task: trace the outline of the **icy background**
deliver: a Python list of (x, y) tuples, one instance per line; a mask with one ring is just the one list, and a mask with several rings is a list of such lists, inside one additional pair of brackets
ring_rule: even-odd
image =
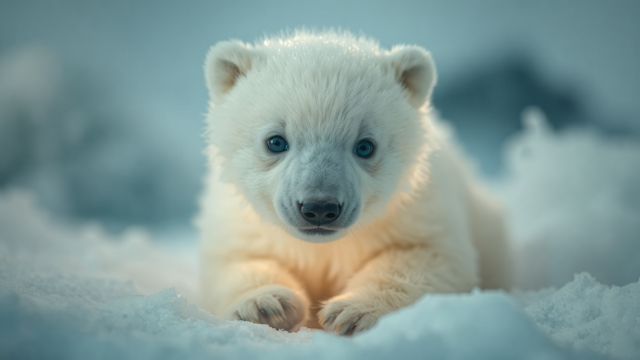
[(173, 1), (0, 0), (0, 188), (21, 187), (34, 191), (40, 204), (51, 212), (66, 217), (101, 221), (111, 230), (120, 231), (131, 225), (153, 227), (187, 227), (195, 211), (204, 166), (202, 132), (207, 99), (202, 70), (204, 55), (215, 42), (235, 38), (250, 42), (263, 35), (303, 26), (310, 28), (339, 27), (376, 38), (384, 48), (403, 43), (422, 45), (432, 52), (440, 75), (433, 102), (443, 117), (455, 125), (461, 140), (486, 176), (496, 177), (503, 172), (502, 150), (505, 140), (522, 130), (520, 116), (525, 106), (538, 106), (544, 111), (552, 128), (558, 131), (573, 126), (588, 126), (616, 137), (640, 133), (640, 71), (636, 70), (640, 51), (640, 2), (623, 0), (612, 4), (596, 0), (575, 0), (559, 2), (485, 0), (425, 1), (365, 1), (328, 0), (317, 3), (305, 1), (191, 1), (187, 4)]
[[(541, 2), (464, 1), (420, 2), (325, 1), (317, 4), (299, 1), (254, 2), (86, 1), (75, 0), (0, 2), (0, 359), (332, 358), (557, 359), (640, 359), (640, 184), (640, 70), (640, 3), (591, 1)], [(455, 125), (457, 135), (489, 185), (505, 204), (517, 265), (517, 288), (509, 292), (476, 292), (464, 295), (433, 295), (382, 319), (373, 330), (349, 339), (309, 330), (291, 334), (252, 324), (222, 321), (199, 309), (197, 239), (191, 224), (203, 171), (201, 130), (206, 101), (201, 65), (208, 46), (231, 37), (250, 41), (261, 35), (304, 25), (311, 28), (340, 27), (373, 36), (386, 48), (398, 43), (415, 43), (432, 50), (440, 75), (433, 102), (442, 116)]]

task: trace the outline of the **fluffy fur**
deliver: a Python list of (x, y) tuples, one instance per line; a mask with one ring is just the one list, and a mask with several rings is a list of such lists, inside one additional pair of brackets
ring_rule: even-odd
[[(210, 167), (198, 222), (203, 240), (203, 291), (206, 307), (218, 316), (267, 324), (275, 328), (294, 331), (301, 326), (320, 327), (341, 334), (350, 334), (370, 328), (383, 315), (412, 303), (426, 293), (466, 292), (477, 286), (505, 287), (508, 275), (506, 249), (499, 208), (484, 194), (441, 125), (434, 126), (428, 102), (437, 77), (430, 53), (417, 46), (397, 46), (388, 51), (380, 48), (376, 42), (344, 33), (327, 32), (317, 33), (299, 32), (292, 35), (269, 38), (251, 45), (235, 41), (221, 42), (211, 49), (205, 62), (205, 74), (211, 100), (207, 117)], [(340, 203), (340, 215), (317, 234), (301, 214), (300, 205), (314, 201)], [(365, 159), (355, 155), (354, 146), (362, 139), (371, 139), (376, 146), (372, 157)], [(279, 153), (270, 152), (265, 142), (276, 134), (288, 140), (289, 150)]]

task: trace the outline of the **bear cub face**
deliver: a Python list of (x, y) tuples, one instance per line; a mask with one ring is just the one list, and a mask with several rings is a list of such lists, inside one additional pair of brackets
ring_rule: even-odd
[(419, 47), (397, 47), (386, 53), (372, 47), (371, 42), (347, 37), (317, 37), (301, 33), (284, 41), (266, 40), (253, 46), (233, 41), (220, 43), (211, 50), (205, 64), (207, 83), (211, 96), (208, 139), (219, 161), (215, 166), (223, 181), (237, 185), (239, 191), (262, 219), (282, 227), (295, 237), (310, 242), (326, 242), (338, 239), (373, 221), (384, 213), (399, 187), (410, 186), (418, 163), (427, 150), (426, 135), (428, 127), (420, 120), (435, 82), (435, 70), (430, 55)]

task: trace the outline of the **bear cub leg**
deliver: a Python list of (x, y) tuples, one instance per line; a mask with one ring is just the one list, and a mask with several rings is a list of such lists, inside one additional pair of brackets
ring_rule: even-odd
[(227, 275), (225, 281), (218, 283), (217, 290), (217, 295), (222, 295), (227, 299), (220, 299), (226, 304), (223, 318), (230, 320), (242, 320), (269, 325), (274, 328), (289, 331), (297, 331), (306, 320), (308, 315), (309, 300), (299, 284), (291, 275), (281, 268), (273, 261), (249, 261), (237, 263), (227, 267), (219, 273)]
[(473, 266), (456, 261), (455, 257), (450, 258), (430, 247), (417, 247), (412, 249), (389, 251), (373, 259), (349, 281), (344, 291), (339, 295), (328, 300), (318, 314), (319, 324), (326, 330), (342, 335), (351, 335), (372, 327), (381, 316), (411, 304), (427, 293), (444, 293), (469, 291), (479, 282)]

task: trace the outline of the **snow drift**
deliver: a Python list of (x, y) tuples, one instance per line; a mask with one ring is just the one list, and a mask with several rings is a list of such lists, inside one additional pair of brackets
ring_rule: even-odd
[(167, 245), (152, 240), (143, 229), (132, 229), (117, 238), (106, 233), (96, 224), (68, 225), (43, 213), (29, 195), (15, 190), (0, 193), (0, 357), (8, 359), (29, 358), (99, 359), (250, 358), (385, 359), (389, 358), (488, 359), (631, 359), (640, 357), (640, 189), (640, 144), (632, 142), (614, 142), (584, 128), (556, 134), (547, 129), (542, 115), (535, 111), (527, 112), (527, 130), (512, 142), (507, 153), (508, 173), (495, 189), (504, 199), (517, 252), (519, 287), (529, 289), (552, 285), (563, 286), (535, 291), (489, 292), (481, 291), (457, 295), (427, 295), (415, 304), (385, 317), (371, 330), (352, 338), (341, 338), (328, 333), (304, 329), (297, 333), (288, 333), (249, 323), (223, 321), (198, 308), (197, 246), (192, 234), (171, 234), (184, 240)]

